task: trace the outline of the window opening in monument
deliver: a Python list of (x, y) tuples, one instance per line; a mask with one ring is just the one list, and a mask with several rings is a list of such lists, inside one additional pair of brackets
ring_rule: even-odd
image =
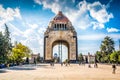
[(67, 30), (66, 24), (54, 24), (54, 30)]

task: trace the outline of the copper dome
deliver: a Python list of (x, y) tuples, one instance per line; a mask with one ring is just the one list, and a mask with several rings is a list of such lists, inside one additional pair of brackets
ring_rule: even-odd
[(68, 22), (69, 22), (69, 21), (67, 17), (63, 15), (61, 11), (59, 11), (57, 15), (53, 18), (53, 22), (66, 22), (64, 23)]

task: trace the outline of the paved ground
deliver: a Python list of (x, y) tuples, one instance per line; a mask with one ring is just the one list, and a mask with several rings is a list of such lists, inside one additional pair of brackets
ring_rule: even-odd
[(49, 64), (39, 64), (36, 66), (32, 65), (22, 66), (14, 67), (9, 69), (9, 70), (7, 69), (1, 70), (0, 76), (0, 80), (120, 80), (120, 67), (117, 67), (116, 74), (112, 74), (112, 70), (111, 66), (106, 65), (102, 65), (98, 64), (99, 68), (88, 68), (88, 65), (82, 66), (84, 65), (80, 66), (77, 64), (72, 64), (69, 66), (62, 66), (62, 68), (60, 64), (55, 64), (54, 68), (53, 66), (52, 68)]

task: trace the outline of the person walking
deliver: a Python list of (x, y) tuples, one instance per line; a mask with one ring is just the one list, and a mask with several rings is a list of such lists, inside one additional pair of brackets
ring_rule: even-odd
[(94, 63), (94, 68), (98, 68), (98, 67), (97, 63)]
[(113, 69), (112, 73), (115, 74), (116, 66), (114, 63), (112, 66)]
[(36, 62), (37, 64), (36, 59), (36, 58), (34, 56), (34, 63), (36, 67)]
[(89, 68), (91, 68), (91, 64), (89, 62), (88, 67)]

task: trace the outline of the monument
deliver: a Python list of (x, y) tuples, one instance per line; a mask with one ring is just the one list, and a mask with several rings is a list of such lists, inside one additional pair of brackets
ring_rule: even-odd
[(77, 34), (74, 28), (68, 18), (60, 11), (59, 11), (57, 15), (51, 20), (47, 28), (47, 29), (44, 34), (44, 60), (47, 62), (51, 61), (54, 57), (53, 56), (54, 52), (53, 54), (53, 47), (58, 44), (60, 47), (59, 46), (60, 50), (59, 48), (59, 53), (61, 56), (65, 53), (62, 53), (62, 50), (61, 45), (65, 45), (68, 49), (68, 54), (67, 59), (71, 62), (75, 62), (77, 59)]

